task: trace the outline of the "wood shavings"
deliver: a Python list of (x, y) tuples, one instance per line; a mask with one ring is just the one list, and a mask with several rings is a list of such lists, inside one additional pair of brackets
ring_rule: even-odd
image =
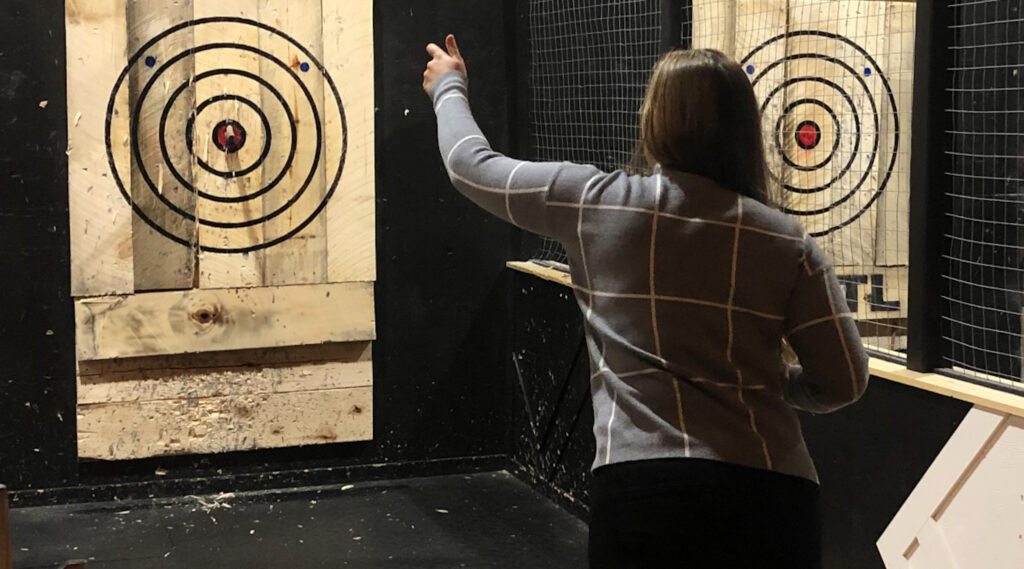
[(82, 117), (82, 113), (78, 112), (75, 116), (73, 124), (76, 128), (78, 126), (80, 121)]
[(43, 100), (41, 101), (40, 101), (38, 106), (43, 109), (45, 109), (48, 105), (48, 100)]

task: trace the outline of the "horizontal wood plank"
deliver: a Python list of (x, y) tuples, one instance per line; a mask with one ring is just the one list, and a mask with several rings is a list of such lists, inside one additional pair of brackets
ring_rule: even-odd
[(1018, 395), (934, 373), (922, 373), (909, 370), (903, 365), (874, 358), (871, 358), (869, 366), (871, 375), (975, 404), (984, 408), (1024, 418), (1024, 395)]
[(83, 405), (101, 403), (209, 398), (214, 397), (325, 390), (372, 386), (372, 362), (368, 357), (359, 361), (340, 361), (294, 364), (268, 364), (256, 366), (239, 366), (187, 369), (168, 367), (83, 376), (79, 377), (78, 404)]
[(372, 439), (372, 386), (329, 390), (245, 395), (143, 402), (98, 403), (80, 406), (78, 412), (79, 458), (106, 460), (123, 460), (182, 454), (205, 454)]
[(297, 286), (162, 292), (113, 297), (89, 298), (76, 301), (77, 354), (80, 361), (145, 356), (220, 351), (373, 340), (375, 336), (372, 283), (341, 283)]

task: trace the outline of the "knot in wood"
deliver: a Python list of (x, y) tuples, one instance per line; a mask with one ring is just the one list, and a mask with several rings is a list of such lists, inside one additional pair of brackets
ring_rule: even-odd
[(205, 305), (194, 309), (191, 313), (191, 319), (197, 324), (205, 326), (215, 324), (220, 318), (221, 312), (219, 307), (210, 305)]

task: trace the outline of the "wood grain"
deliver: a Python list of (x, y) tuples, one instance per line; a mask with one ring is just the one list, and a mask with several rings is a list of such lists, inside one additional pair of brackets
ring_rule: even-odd
[[(223, 101), (207, 107), (197, 118), (192, 141), (198, 153), (194, 160), (201, 158), (212, 167), (222, 171), (237, 171), (257, 161), (264, 140), (261, 123), (255, 112), (237, 101)], [(263, 285), (264, 251), (257, 250), (246, 253), (221, 253), (205, 250), (199, 254), (198, 288), (253, 287)], [(223, 94), (244, 97), (262, 109), (277, 104), (275, 99), (264, 100), (261, 86), (254, 81), (237, 75), (213, 75), (195, 83), (197, 104)], [(229, 178), (216, 175), (196, 165), (197, 184), (213, 195), (235, 198), (257, 192), (268, 178), (262, 166), (244, 176)], [(240, 228), (221, 228), (204, 224), (200, 229), (200, 248), (245, 249), (264, 241), (264, 229), (262, 223)], [(234, 49), (216, 49), (196, 53), (196, 73), (225, 68), (260, 75), (260, 56), (251, 52)], [(236, 24), (213, 23), (197, 26), (195, 33), (197, 46), (222, 42), (259, 46), (259, 34), (255, 27)], [(240, 222), (260, 218), (263, 213), (262, 199), (230, 203), (218, 202), (204, 199), (198, 204), (201, 218), (225, 222)], [(218, 122), (227, 119), (236, 120), (246, 128), (248, 142), (237, 154), (228, 154), (213, 146), (211, 134)], [(259, 0), (231, 0), (231, 16), (258, 19)], [(224, 15), (223, 0), (194, 0), (196, 18)], [(285, 136), (278, 136), (271, 152), (282, 152), (287, 143)]]
[[(109, 173), (105, 139), (108, 103), (112, 87), (127, 62), (126, 11), (125, 0), (66, 0), (65, 5), (67, 57), (67, 85), (69, 204), (71, 247), (72, 295), (78, 296), (131, 293), (134, 289), (132, 234), (132, 211)], [(128, 103), (128, 89), (122, 89), (114, 105), (123, 111), (110, 117), (114, 156), (126, 184), (130, 187), (130, 137), (128, 113), (124, 112)]]
[[(132, 216), (134, 291), (147, 291), (192, 288), (195, 267), (196, 196), (171, 174), (161, 151), (160, 128), (161, 116), (177, 86), (190, 80), (194, 73), (193, 58), (184, 58), (161, 73), (145, 98), (138, 114), (133, 117), (138, 123), (136, 143), (149, 175), (157, 185), (157, 192), (185, 212), (185, 217), (165, 206), (141, 175), (131, 175), (131, 195), (134, 202), (157, 225), (188, 241), (187, 246), (165, 237), (139, 216)], [(193, 19), (192, 5), (187, 2), (169, 4), (164, 0), (133, 0), (127, 4), (127, 18), (129, 53), (134, 54), (154, 37), (175, 25)], [(156, 64), (152, 67), (139, 62), (132, 66), (129, 76), (129, 112), (134, 113), (142, 89), (170, 58), (191, 48), (194, 42), (191, 28), (186, 28), (158, 42), (147, 51), (147, 55), (155, 58)], [(176, 163), (177, 171), (185, 181), (192, 182), (193, 178), (184, 136), (180, 136), (174, 126), (184, 125), (194, 106), (193, 91), (186, 88), (171, 107), (167, 122), (171, 127), (164, 141), (171, 156), (182, 157)], [(133, 173), (138, 173), (138, 158), (133, 154), (131, 162)]]
[[(913, 98), (916, 10), (916, 4), (904, 2), (886, 3), (885, 33), (886, 41), (884, 53), (880, 54), (878, 59), (889, 81), (896, 100), (896, 113), (898, 125), (893, 123), (892, 114), (887, 110), (892, 106), (887, 97), (880, 98), (882, 114), (880, 156), (888, 156), (898, 141), (897, 158), (892, 174), (877, 206), (877, 225), (875, 249), (875, 264), (883, 266), (897, 266), (909, 264), (909, 210), (911, 154), (910, 150)], [(881, 179), (889, 165), (887, 161), (878, 165)]]
[(122, 460), (178, 454), (200, 454), (363, 440), (372, 439), (372, 387), (346, 388), (280, 393), (262, 393), (189, 399), (88, 404), (79, 406), (79, 457), (106, 460)]
[(692, 48), (713, 49), (720, 51), (733, 58), (742, 58), (744, 54), (736, 54), (737, 0), (693, 0), (692, 4), (693, 24)]
[(375, 335), (372, 285), (367, 283), (343, 283), (339, 284), (166, 292), (84, 299), (76, 302), (78, 360), (87, 360), (156, 355), (371, 340)]
[[(329, 282), (372, 281), (376, 279), (375, 167), (373, 13), (371, 0), (354, 0), (345, 3), (325, 2), (323, 8), (324, 34), (323, 55), (325, 67), (337, 86), (343, 103), (347, 127), (347, 151), (342, 176), (334, 195), (327, 205), (326, 219), (328, 278)], [(326, 156), (330, 159), (326, 171), (326, 184), (332, 184), (337, 169), (335, 157), (340, 156), (342, 139), (337, 135), (341, 130), (341, 119), (334, 96), (329, 88), (324, 88), (326, 146)]]
[[(326, 155), (324, 141), (317, 147), (315, 130), (318, 124), (323, 129), (324, 78), (305, 54), (289, 42), (267, 31), (260, 31), (259, 46), (287, 64), (298, 79), (265, 58), (260, 60), (261, 75), (275, 85), (292, 107), (297, 130), (298, 144), (294, 162), (278, 189), (267, 194), (262, 200), (265, 215), (281, 208), (298, 192), (312, 170), (313, 175), (301, 198), (280, 215), (264, 223), (265, 236), (270, 239), (286, 234), (312, 214), (322, 201), (326, 191), (325, 162), (338, 158)], [(327, 259), (326, 218), (321, 213), (299, 234), (265, 251), (264, 284), (277, 285), (327, 282)], [(320, 61), (323, 57), (324, 36), (321, 0), (261, 0), (259, 4), (259, 20), (286, 31), (294, 40), (307, 49)], [(287, 117), (273, 105), (266, 109), (273, 130), (282, 131), (289, 128)], [(264, 169), (274, 173), (283, 167), (284, 156), (269, 156)], [(306, 95), (300, 85), (305, 85), (313, 99), (320, 120), (315, 119)], [(301, 71), (303, 62), (311, 66), (309, 71)], [(346, 33), (339, 30), (330, 30), (331, 34)], [(319, 160), (313, 165), (319, 151)]]
[[(305, 349), (282, 348), (248, 351), (260, 359), (231, 360), (228, 354), (220, 353), (154, 357), (133, 359), (131, 365), (120, 362), (112, 366), (92, 365), (88, 375), (79, 375), (78, 405), (104, 403), (192, 399), (272, 393), (287, 393), (372, 386), (372, 362), (368, 342), (304, 347)], [(310, 361), (292, 361), (304, 351), (306, 357), (318, 358)], [(211, 359), (220, 360), (220, 365), (208, 365)]]

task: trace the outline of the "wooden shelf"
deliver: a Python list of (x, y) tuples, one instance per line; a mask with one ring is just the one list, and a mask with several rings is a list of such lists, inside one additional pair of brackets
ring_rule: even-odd
[[(1024, 395), (1019, 395), (949, 377), (936, 373), (921, 373), (908, 370), (904, 365), (875, 358), (870, 358), (870, 371), (873, 376), (965, 401), (986, 408), (1024, 418)], [(531, 262), (510, 262), (506, 265), (511, 269), (566, 286), (571, 286), (571, 278), (567, 273)]]

